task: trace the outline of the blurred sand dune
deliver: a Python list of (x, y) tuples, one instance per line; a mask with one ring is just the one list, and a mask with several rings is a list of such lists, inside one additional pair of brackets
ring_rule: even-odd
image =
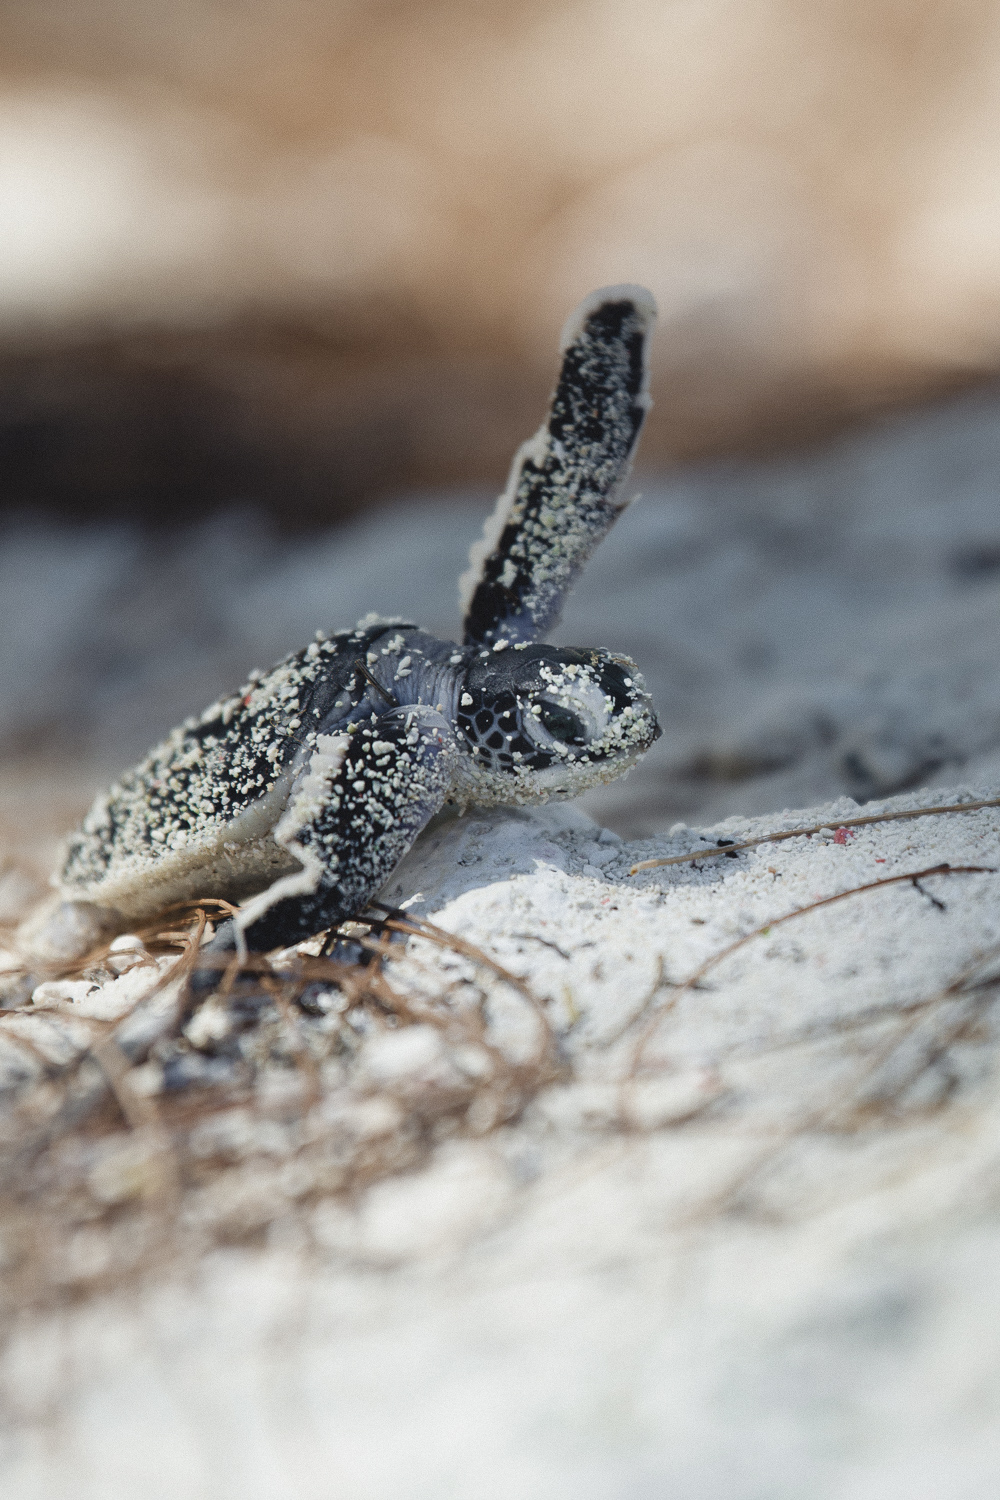
[[(5, 5), (0, 93), (0, 220), (5, 225), (0, 300), (0, 422), (15, 456), (7, 500), (74, 505), (74, 482), (53, 472), (51, 454), (99, 417), (130, 433), (113, 474), (114, 434), (94, 438), (96, 478), (80, 487), (86, 508), (167, 507), (167, 492), (217, 503), (240, 493), (279, 507), (279, 481), (255, 476), (272, 461), (287, 471), (285, 506), (318, 516), (400, 483), (496, 477), (552, 378), (555, 336), (566, 312), (593, 285), (629, 279), (650, 284), (663, 311), (646, 459), (764, 446), (810, 434), (871, 407), (977, 377), (1000, 363), (1000, 11), (987, 0), (743, 0), (547, 0), (496, 7), (445, 0), (395, 4), (187, 0), (167, 8), (102, 0)], [(146, 433), (169, 376), (179, 391), (165, 443)], [(175, 474), (174, 451), (188, 445), (203, 459)]]

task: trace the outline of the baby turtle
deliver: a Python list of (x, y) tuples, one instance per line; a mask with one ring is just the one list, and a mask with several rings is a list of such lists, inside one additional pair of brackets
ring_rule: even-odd
[(569, 318), (562, 335), (563, 364), (547, 422), (516, 454), (508, 484), (459, 584), (465, 613), (463, 645), (439, 639), (402, 620), (368, 616), (353, 629), (318, 639), (180, 727), (95, 803), (70, 842), (57, 882), (62, 905), (34, 928), (36, 952), (62, 955), (94, 936), (152, 916), (173, 902), (213, 897), (244, 903), (203, 952), (265, 951), (310, 937), (362, 912), (432, 816), (447, 803), (520, 804), (573, 795), (624, 773), (660, 734), (641, 676), (629, 658), (601, 650), (543, 645), (583, 564), (627, 504), (620, 497), (647, 409), (647, 346), (655, 316), (654, 299), (642, 288), (621, 285), (594, 292)]

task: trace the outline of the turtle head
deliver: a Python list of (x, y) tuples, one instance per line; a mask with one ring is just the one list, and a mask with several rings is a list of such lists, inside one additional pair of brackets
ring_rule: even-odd
[(639, 671), (629, 658), (595, 649), (567, 648), (532, 643), (477, 651), (470, 661), (459, 697), (457, 728), (469, 746), (472, 760), (469, 795), (477, 801), (532, 801), (554, 796), (574, 796), (592, 786), (624, 774), (661, 734)]

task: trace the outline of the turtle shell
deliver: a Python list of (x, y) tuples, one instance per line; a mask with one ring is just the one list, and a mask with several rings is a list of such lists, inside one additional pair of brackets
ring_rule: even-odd
[(100, 903), (130, 918), (144, 918), (179, 900), (214, 895), (237, 903), (299, 866), (273, 838), (273, 830), (286, 805), (297, 768), (322, 734), (333, 733), (382, 705), (370, 700), (370, 687), (361, 669), (373, 645), (389, 631), (414, 628), (406, 622), (378, 620), (317, 640), (178, 727), (140, 763), (94, 802), (79, 831), (70, 837), (58, 883), (64, 897)]

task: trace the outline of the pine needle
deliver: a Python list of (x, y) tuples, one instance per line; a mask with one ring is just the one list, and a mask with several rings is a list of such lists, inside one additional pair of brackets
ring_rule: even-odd
[(640, 862), (630, 867), (629, 874), (633, 876), (645, 870), (691, 862), (714, 857), (730, 855), (765, 844), (816, 834), (828, 830), (859, 827), (919, 817), (971, 812), (1000, 806), (1000, 797), (971, 802), (903, 810), (895, 812), (828, 821), (810, 826), (772, 832), (743, 841), (722, 844), (667, 857), (657, 858)]

